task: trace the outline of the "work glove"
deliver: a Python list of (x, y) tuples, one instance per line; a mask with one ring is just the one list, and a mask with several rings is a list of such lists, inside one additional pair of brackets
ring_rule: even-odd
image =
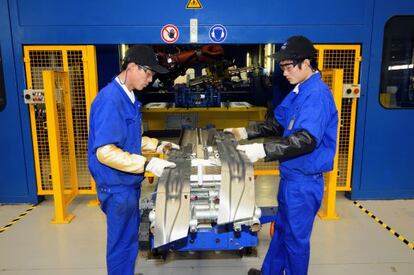
[(254, 144), (239, 145), (235, 148), (237, 149), (244, 152), (251, 162), (253, 163), (265, 157), (266, 157), (266, 152), (265, 152), (263, 144), (259, 143), (252, 143)]
[(242, 127), (238, 127), (240, 128), (226, 128), (222, 131), (224, 132), (228, 132), (232, 133), (235, 137), (237, 141), (243, 140), (248, 138), (248, 136), (246, 128)]
[(179, 150), (180, 148), (181, 147), (177, 144), (170, 142), (166, 141), (162, 141), (158, 146), (156, 150), (156, 152), (160, 153), (161, 154), (166, 154), (168, 155), (171, 151), (172, 149)]
[(162, 174), (165, 168), (175, 168), (176, 166), (176, 164), (172, 162), (167, 161), (159, 158), (153, 157), (148, 163), (146, 166), (145, 171), (147, 171), (153, 173), (155, 176), (160, 177)]

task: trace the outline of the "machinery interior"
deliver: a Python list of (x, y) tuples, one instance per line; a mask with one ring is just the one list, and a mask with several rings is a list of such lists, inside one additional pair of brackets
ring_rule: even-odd
[[(167, 251), (182, 251), (231, 250), (251, 253), (258, 242), (257, 232), (261, 227), (261, 221), (270, 222), (276, 210), (275, 205), (260, 209), (255, 203), (254, 178), (253, 165), (236, 147), (238, 143), (232, 134), (220, 132), (226, 125), (245, 124), (249, 122), (237, 117), (241, 110), (249, 110), (259, 107), (261, 116), (272, 107), (272, 86), (284, 85), (285, 91), (277, 92), (287, 94), (291, 86), (279, 76), (282, 83), (271, 83), (274, 72), (274, 61), (272, 56), (276, 45), (194, 45), (154, 46), (159, 63), (170, 70), (166, 75), (156, 74), (151, 83), (142, 91), (137, 91), (136, 95), (142, 104), (144, 112), (144, 135), (177, 142), (180, 146), (180, 150), (173, 150), (167, 158), (177, 164), (177, 168), (168, 170), (157, 180), (154, 195), (151, 199), (145, 200), (141, 207), (142, 219), (140, 230), (140, 244), (156, 254), (166, 255)], [(198, 120), (202, 115), (192, 112), (202, 109), (206, 115), (215, 109), (222, 110), (231, 110), (235, 113), (234, 122), (229, 122), (225, 117), (209, 122), (208, 117)], [(159, 126), (159, 116), (153, 119), (151, 115), (153, 111), (165, 110), (164, 125)], [(208, 246), (210, 239), (215, 241)], [(122, 46), (121, 51), (120, 59), (122, 63)], [(184, 109), (188, 113), (179, 113)], [(267, 215), (262, 216), (262, 209)]]

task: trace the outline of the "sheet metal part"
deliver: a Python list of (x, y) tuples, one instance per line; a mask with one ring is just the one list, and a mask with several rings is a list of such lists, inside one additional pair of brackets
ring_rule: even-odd
[[(155, 211), (155, 221), (153, 226), (154, 240), (154, 247), (158, 247), (163, 245), (185, 237), (188, 235), (188, 227), (190, 220), (190, 183), (189, 183), (191, 168), (191, 160), (181, 151), (173, 151), (169, 159), (177, 164), (175, 169), (166, 169), (158, 181)], [(184, 152), (186, 151), (184, 147)]]
[(221, 225), (233, 223), (233, 230), (240, 231), (243, 225), (250, 226), (252, 231), (260, 230), (260, 209), (255, 206), (253, 166), (244, 154), (236, 149), (237, 142), (232, 135), (216, 131), (216, 129), (184, 129), (180, 138), (180, 151), (173, 150), (169, 160), (177, 164), (176, 169), (167, 169), (159, 179), (157, 192), (155, 212), (150, 215), (154, 237), (154, 248), (159, 247), (179, 239), (187, 237), (189, 231), (194, 233), (200, 229), (211, 228), (216, 224)]
[(222, 224), (250, 219), (254, 216), (255, 208), (255, 196), (254, 181), (253, 166), (251, 162), (249, 162), (246, 156), (236, 149), (235, 142), (234, 140), (227, 138), (227, 135), (223, 133), (218, 133), (216, 138), (217, 146), (221, 160), (221, 172), (222, 178), (220, 192), (220, 205), (217, 223)]

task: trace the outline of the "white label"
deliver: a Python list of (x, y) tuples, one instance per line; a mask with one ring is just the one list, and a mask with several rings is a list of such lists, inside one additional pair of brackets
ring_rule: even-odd
[(198, 19), (190, 19), (190, 43), (197, 43), (198, 41)]

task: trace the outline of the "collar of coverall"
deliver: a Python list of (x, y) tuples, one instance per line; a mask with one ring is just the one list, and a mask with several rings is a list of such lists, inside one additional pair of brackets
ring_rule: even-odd
[(309, 78), (302, 82), (297, 84), (293, 89), (292, 92), (295, 92), (293, 93), (298, 94), (300, 90), (299, 86), (300, 87), (301, 86), (303, 87), (307, 83), (317, 74), (319, 74), (319, 71), (315, 71)]

